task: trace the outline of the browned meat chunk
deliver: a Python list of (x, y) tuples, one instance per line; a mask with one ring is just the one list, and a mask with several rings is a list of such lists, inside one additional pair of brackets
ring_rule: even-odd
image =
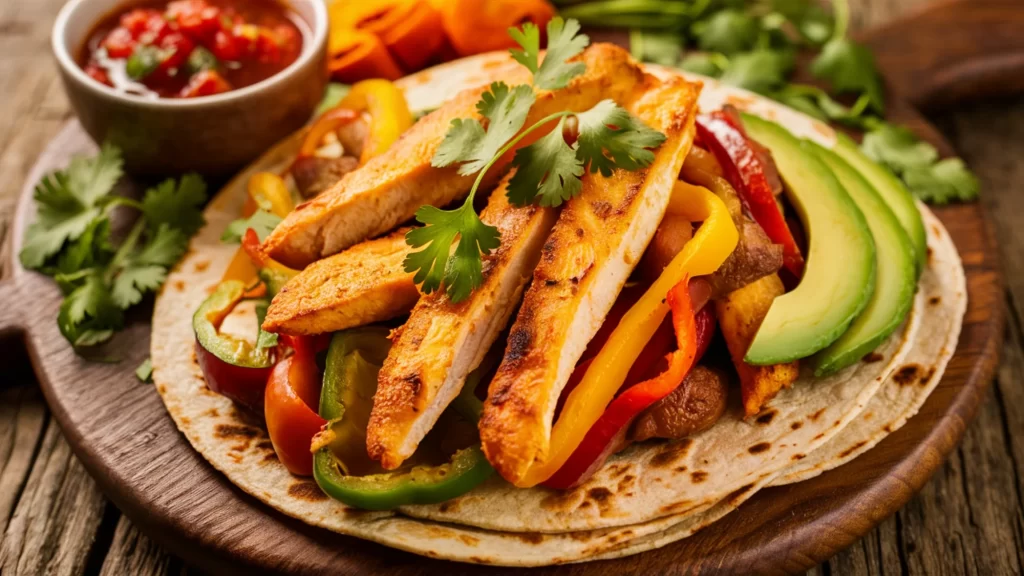
[(691, 435), (709, 428), (724, 414), (728, 392), (726, 379), (722, 373), (703, 366), (696, 366), (676, 390), (641, 413), (629, 431), (629, 441), (638, 442), (653, 438), (678, 439)]

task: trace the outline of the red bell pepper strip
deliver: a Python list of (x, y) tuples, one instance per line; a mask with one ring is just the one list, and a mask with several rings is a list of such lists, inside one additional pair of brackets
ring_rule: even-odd
[(667, 294), (667, 300), (672, 312), (672, 320), (679, 349), (667, 355), (668, 368), (656, 377), (628, 388), (612, 401), (598, 420), (587, 433), (584, 439), (561, 468), (543, 484), (549, 488), (566, 489), (579, 483), (587, 478), (602, 465), (617, 443), (616, 438), (623, 433), (637, 416), (654, 403), (670, 394), (682, 383), (699, 356), (706, 349), (714, 328), (713, 317), (709, 309), (703, 309), (699, 315), (694, 315), (687, 277)]
[(269, 435), (275, 451), (279, 459), (291, 473), (304, 476), (312, 475), (313, 468), (312, 439), (327, 422), (313, 409), (319, 404), (321, 376), (315, 360), (316, 346), (313, 342), (299, 341), (293, 343), (295, 350), (293, 355), (278, 363), (274, 368), (266, 387), (264, 413)]
[(702, 143), (708, 147), (722, 167), (725, 177), (738, 192), (746, 208), (772, 241), (783, 246), (784, 267), (799, 278), (802, 274), (804, 259), (782, 214), (766, 177), (764, 169), (750, 142), (745, 136), (741, 126), (736, 126), (727, 115), (712, 116), (702, 115), (697, 118), (696, 129)]

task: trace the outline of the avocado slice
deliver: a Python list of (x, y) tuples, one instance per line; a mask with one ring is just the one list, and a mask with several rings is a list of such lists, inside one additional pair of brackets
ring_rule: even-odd
[(875, 286), (876, 258), (874, 242), (863, 214), (828, 168), (809, 147), (775, 123), (745, 114), (743, 120), (749, 136), (771, 151), (786, 186), (787, 195), (796, 209), (807, 233), (809, 245), (803, 277), (796, 289), (775, 299), (746, 354), (745, 362), (755, 365), (774, 365), (807, 357), (827, 347), (839, 338), (868, 303)]
[(848, 163), (837, 154), (811, 142), (804, 143), (826, 164), (863, 213), (873, 237), (876, 250), (876, 270), (875, 289), (866, 307), (839, 339), (817, 354), (811, 361), (817, 377), (824, 376), (838, 371), (857, 362), (894, 332), (906, 316), (912, 306), (916, 285), (915, 251), (909, 237), (898, 219), (878, 192)]
[(897, 176), (865, 155), (853, 140), (841, 133), (837, 133), (837, 142), (833, 150), (863, 176), (888, 205), (910, 238), (916, 261), (916, 277), (920, 276), (927, 262), (927, 244), (925, 227), (914, 198)]

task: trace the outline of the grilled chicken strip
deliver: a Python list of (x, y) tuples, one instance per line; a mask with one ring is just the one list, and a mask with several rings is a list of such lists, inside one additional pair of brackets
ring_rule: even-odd
[(662, 82), (648, 76), (622, 104), (645, 123), (668, 137), (657, 151), (654, 162), (647, 169), (631, 172), (619, 170), (606, 179), (599, 174), (585, 175), (581, 193), (566, 204), (543, 250), (543, 255), (509, 338), (504, 358), (491, 384), (480, 427), (481, 438), (486, 456), (504, 478), (514, 483), (522, 479), (535, 460), (545, 458), (549, 449), (552, 421), (559, 396), (587, 345), (602, 324), (627, 279), (643, 253), (665, 213), (675, 180), (693, 139), (694, 114), (700, 86), (678, 79)]
[[(338, 252), (364, 239), (383, 233), (412, 218), (421, 205), (443, 206), (463, 197), (468, 193), (475, 176), (460, 176), (455, 165), (440, 169), (431, 167), (431, 160), (446, 134), (453, 118), (479, 117), (475, 107), (486, 86), (465, 91), (415, 124), (385, 153), (373, 158), (357, 170), (346, 175), (330, 189), (314, 199), (298, 206), (265, 241), (264, 248), (274, 259), (298, 270), (318, 259)], [(586, 72), (559, 91), (540, 91), (525, 124), (530, 126), (549, 114), (563, 110), (584, 111), (606, 98), (619, 100), (630, 93), (644, 75), (625, 50), (609, 44), (594, 44), (576, 58), (586, 63)], [(530, 82), (529, 70), (519, 66), (497, 78), (511, 85)], [(507, 162), (513, 157), (509, 154), (489, 171), (482, 186), (493, 186)], [(532, 138), (526, 138), (520, 145), (526, 146)], [(533, 139), (541, 136), (541, 130), (532, 135)]]
[(421, 296), (413, 282), (413, 274), (403, 271), (403, 261), (412, 248), (405, 243), (405, 233), (410, 229), (404, 228), (384, 237), (360, 243), (343, 252), (312, 264), (288, 282), (274, 298), (269, 308), (262, 328), (270, 332), (298, 335), (311, 335), (327, 333), (392, 318), (408, 312)]
[(444, 410), (460, 392), (468, 374), (478, 367), (521, 298), (522, 291), (538, 262), (543, 244), (555, 222), (558, 210), (533, 206), (521, 208), (510, 205), (506, 196), (507, 177), (491, 196), (480, 218), (486, 223), (497, 227), (501, 235), (501, 246), (483, 259), (483, 284), (464, 301), (454, 305), (441, 291), (422, 297), (404, 326), (394, 332), (393, 345), (380, 373), (367, 433), (367, 449), (370, 456), (379, 461), (385, 469), (395, 469), (410, 456)]

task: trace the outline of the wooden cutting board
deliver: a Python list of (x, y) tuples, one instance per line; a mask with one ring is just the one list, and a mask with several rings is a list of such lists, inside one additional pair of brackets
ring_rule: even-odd
[[(154, 389), (135, 380), (134, 369), (149, 353), (148, 309), (131, 314), (128, 327), (109, 348), (121, 361), (113, 364), (86, 362), (77, 357), (60, 335), (55, 320), (61, 296), (51, 280), (23, 269), (14, 261), (12, 278), (0, 285), (0, 335), (23, 337), (47, 399), (72, 447), (109, 497), (147, 534), (187, 560), (217, 573), (371, 573), (378, 574), (490, 573), (502, 570), (436, 561), (320, 530), (280, 515), (235, 488), (201, 458), (179, 434)], [(533, 570), (541, 574), (650, 574), (708, 572), (792, 572), (807, 569), (849, 545), (907, 502), (955, 447), (976, 410), (996, 366), (1003, 325), (1002, 282), (998, 252), (990, 225), (978, 203), (941, 207), (935, 210), (957, 244), (967, 273), (969, 304), (959, 345), (943, 379), (917, 416), (873, 449), (847, 465), (806, 482), (763, 490), (738, 510), (694, 536), (658, 550), (618, 560)], [(1014, 0), (970, 0), (936, 7), (866, 33), (860, 38), (873, 49), (889, 83), (891, 120), (908, 125), (947, 155), (954, 151), (916, 109), (953, 105), (969, 98), (1024, 92), (1024, 3)], [(31, 187), (44, 173), (66, 165), (71, 156), (93, 150), (88, 138), (73, 121), (53, 140), (30, 174), (15, 218), (12, 255), (17, 253), (24, 230), (34, 211)], [(1019, 193), (1004, 189), (987, 193)]]

